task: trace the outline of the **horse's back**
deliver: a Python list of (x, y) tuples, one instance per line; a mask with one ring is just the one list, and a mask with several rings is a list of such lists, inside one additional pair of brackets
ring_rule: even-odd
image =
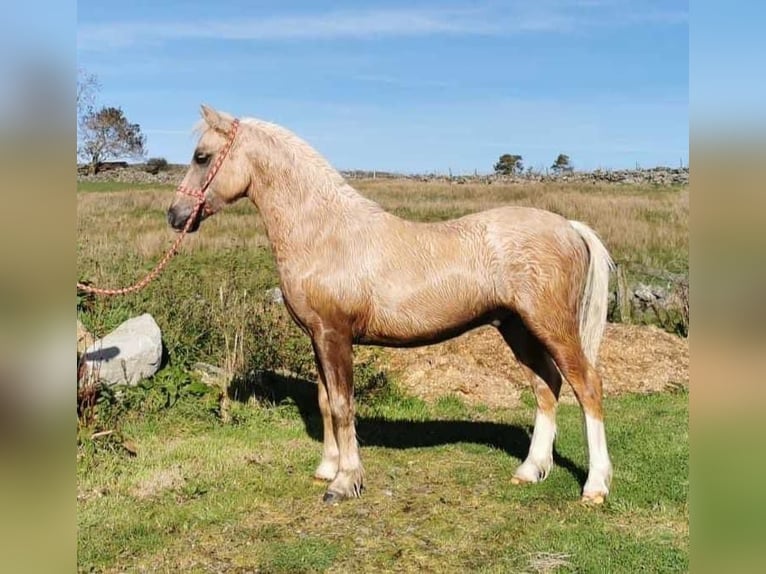
[(478, 225), (488, 226), (489, 229), (506, 233), (517, 233), (521, 235), (531, 235), (551, 233), (557, 230), (569, 230), (571, 226), (566, 218), (556, 213), (539, 208), (520, 206), (501, 206), (494, 208), (469, 214), (446, 223), (469, 226)]
[(457, 219), (434, 223), (418, 223), (382, 214), (354, 233), (333, 236), (333, 241), (314, 262), (315, 269), (322, 269), (322, 273), (310, 272), (301, 283), (301, 289), (308, 298), (307, 303), (315, 310), (334, 308), (333, 312), (349, 318), (360, 341), (395, 344), (399, 341), (422, 342), (440, 340), (487, 321), (503, 311), (520, 309), (537, 298), (540, 286), (557, 285), (557, 293), (571, 292), (573, 301), (576, 290), (566, 285), (581, 266), (576, 264), (585, 247), (572, 226), (560, 215), (538, 209), (510, 206), (472, 214)]
[(368, 327), (373, 339), (393, 332), (405, 339), (438, 339), (465, 326), (480, 324), (509, 309), (516, 309), (535, 297), (534, 288), (547, 281), (566, 282), (573, 260), (581, 260), (583, 244), (567, 220), (553, 212), (521, 207), (502, 207), (439, 223), (421, 223), (390, 219), (373, 232), (371, 247), (376, 253), (377, 264), (370, 269), (368, 290), (371, 312)]

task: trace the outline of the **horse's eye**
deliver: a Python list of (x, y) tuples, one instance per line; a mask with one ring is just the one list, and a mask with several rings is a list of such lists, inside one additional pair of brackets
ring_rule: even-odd
[(194, 156), (194, 160), (196, 164), (200, 165), (204, 165), (208, 163), (210, 158), (210, 155), (205, 153), (200, 152), (196, 152)]

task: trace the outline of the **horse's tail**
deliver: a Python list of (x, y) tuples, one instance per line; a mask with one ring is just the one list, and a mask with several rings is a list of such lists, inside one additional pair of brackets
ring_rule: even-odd
[(585, 224), (575, 221), (569, 222), (582, 238), (589, 250), (589, 261), (587, 275), (580, 308), (580, 335), (584, 353), (591, 364), (595, 366), (597, 360), (599, 348), (606, 322), (608, 307), (609, 285), (610, 271), (614, 268), (614, 263), (607, 249), (594, 231)]

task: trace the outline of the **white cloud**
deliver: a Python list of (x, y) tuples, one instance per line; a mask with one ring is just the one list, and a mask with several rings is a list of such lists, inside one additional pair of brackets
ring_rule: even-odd
[(327, 13), (323, 14), (210, 21), (146, 22), (124, 22), (89, 24), (81, 25), (78, 31), (78, 48), (83, 50), (130, 46), (137, 43), (187, 39), (248, 40), (272, 40), (362, 38), (373, 36), (385, 36), (394, 37), (442, 34), (490, 34), (500, 32), (499, 27), (490, 20), (482, 18), (471, 18), (469, 12), (453, 10), (370, 10), (366, 11)]
[(667, 10), (650, 6), (638, 9), (633, 5), (613, 0), (583, 1), (565, 0), (543, 0), (535, 3), (525, 2), (490, 4), (472, 8), (436, 7), (425, 9), (375, 9), (280, 16), (237, 18), (208, 21), (140, 21), (85, 23), (78, 27), (78, 50), (93, 51), (147, 44), (194, 39), (275, 41), (310, 39), (360, 39), (374, 37), (406, 37), (440, 35), (505, 35), (517, 33), (561, 33), (592, 26), (652, 23), (673, 23), (686, 20), (686, 11), (678, 8)]

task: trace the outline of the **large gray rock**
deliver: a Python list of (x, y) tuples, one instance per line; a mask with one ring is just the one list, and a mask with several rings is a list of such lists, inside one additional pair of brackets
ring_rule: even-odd
[(144, 314), (125, 322), (103, 338), (97, 340), (87, 348), (84, 357), (88, 375), (110, 385), (117, 384), (135, 385), (142, 379), (149, 377), (156, 373), (160, 366), (162, 355), (162, 345), (160, 328), (150, 314)]

